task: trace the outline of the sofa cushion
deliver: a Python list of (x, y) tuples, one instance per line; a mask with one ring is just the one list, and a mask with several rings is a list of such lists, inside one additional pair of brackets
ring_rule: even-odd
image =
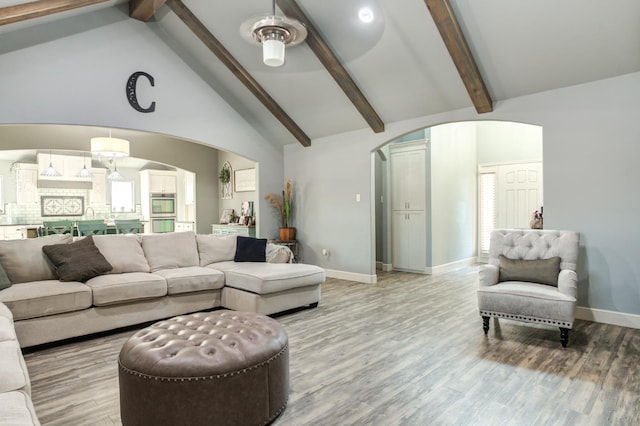
[(136, 300), (160, 297), (167, 295), (167, 285), (164, 278), (155, 274), (139, 272), (131, 272), (133, 273), (109, 274), (98, 276), (87, 281), (86, 285), (92, 290), (93, 298), (93, 305), (100, 306), (131, 302)]
[(214, 269), (196, 266), (189, 267), (159, 270), (154, 272), (154, 275), (159, 275), (166, 279), (167, 285), (167, 290), (168, 294), (175, 294), (218, 289), (224, 287), (224, 273)]
[(195, 233), (191, 231), (186, 232), (176, 232), (160, 234), (143, 234), (142, 247), (152, 272), (162, 269), (167, 269), (194, 266), (199, 266), (199, 259)]
[(0, 393), (0, 424), (4, 425), (21, 426), (27, 426), (40, 425), (30, 398), (28, 394), (24, 391), (14, 391), (10, 392)]
[(2, 303), (0, 303), (0, 342), (10, 340), (17, 340), (15, 330), (13, 323), (13, 316), (10, 310)]
[(53, 265), (49, 261), (47, 257), (42, 251), (42, 247), (46, 245), (67, 243), (72, 241), (71, 235), (67, 234), (56, 234), (43, 237), (19, 240), (0, 241), (0, 263), (4, 268), (11, 283), (13, 284), (27, 282), (45, 280), (56, 280), (57, 278)]
[(235, 255), (237, 234), (221, 236), (210, 234), (197, 234), (196, 238), (200, 261), (200, 266), (206, 266), (213, 263), (233, 260)]
[(91, 289), (81, 282), (62, 282), (58, 280), (44, 280), (17, 284), (5, 290), (0, 293), (0, 301), (8, 306), (12, 312), (15, 321), (31, 318), (46, 316), (85, 309), (91, 306)]
[(237, 236), (236, 250), (234, 258), (234, 262), (266, 262), (266, 250), (267, 240), (250, 237)]
[(514, 281), (521, 281), (537, 283), (549, 285), (557, 287), (558, 277), (560, 270), (560, 266), (561, 258), (558, 256), (546, 259), (531, 260), (517, 259), (510, 259), (501, 254), (499, 257), (499, 282)]
[(231, 262), (221, 262), (207, 266), (223, 271), (225, 275), (225, 286), (236, 288), (259, 294), (275, 293), (289, 289), (319, 284), (325, 281), (325, 273), (323, 269), (315, 265), (299, 264), (277, 264), (257, 262), (245, 262), (241, 263)]
[(42, 248), (49, 259), (54, 265), (58, 276), (61, 281), (78, 281), (83, 282), (98, 275), (106, 273), (112, 270), (112, 266), (107, 261), (95, 245), (92, 236), (88, 236), (74, 242), (63, 244), (47, 245)]
[(141, 245), (141, 239), (139, 235), (123, 234), (118, 235), (97, 235), (93, 236), (95, 245), (112, 266), (112, 274), (131, 272), (150, 272), (150, 268)]
[(7, 340), (0, 343), (0, 367), (0, 393), (18, 390), (26, 386), (28, 382), (28, 374), (23, 369), (23, 365), (21, 361), (22, 355), (18, 340)]

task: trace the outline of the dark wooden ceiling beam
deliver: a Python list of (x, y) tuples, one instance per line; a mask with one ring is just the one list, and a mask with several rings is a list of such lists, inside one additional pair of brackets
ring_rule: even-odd
[(493, 103), (476, 63), (449, 2), (448, 0), (425, 0), (425, 2), (455, 65), (469, 94), (473, 104), (478, 113), (486, 113), (493, 111)]
[(166, 0), (129, 0), (129, 15), (130, 17), (141, 21), (146, 22), (154, 16), (157, 10), (165, 4)]
[(308, 31), (308, 35), (306, 39), (307, 44), (347, 96), (375, 133), (379, 133), (384, 131), (384, 123), (359, 88), (312, 23), (306, 16), (294, 0), (276, 0), (276, 2), (285, 15), (291, 18), (295, 18), (306, 25)]
[(263, 88), (199, 20), (184, 4), (181, 0), (166, 0), (166, 3), (171, 9), (187, 26), (218, 58), (263, 104), (296, 138), (303, 146), (311, 146), (311, 140), (301, 129)]
[(35, 18), (41, 17), (74, 9), (101, 3), (108, 0), (42, 0), (0, 8), (0, 26), (24, 21)]

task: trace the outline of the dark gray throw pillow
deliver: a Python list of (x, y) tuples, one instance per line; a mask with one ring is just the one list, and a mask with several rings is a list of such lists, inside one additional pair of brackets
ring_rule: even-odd
[(1, 264), (0, 267), (0, 290), (2, 290), (11, 287), (12, 284), (7, 275), (6, 272), (2, 266)]
[(88, 236), (75, 242), (64, 244), (46, 245), (41, 248), (55, 267), (58, 278), (62, 281), (79, 281), (84, 282), (96, 276), (107, 273), (112, 270), (112, 265), (108, 262), (95, 245), (92, 236)]
[(266, 248), (267, 240), (249, 237), (238, 236), (236, 242), (236, 250), (234, 260), (236, 262), (266, 262)]
[(558, 276), (560, 271), (560, 257), (554, 257), (547, 259), (534, 260), (510, 259), (500, 254), (499, 259), (499, 282), (510, 281), (525, 281), (549, 285), (557, 287)]

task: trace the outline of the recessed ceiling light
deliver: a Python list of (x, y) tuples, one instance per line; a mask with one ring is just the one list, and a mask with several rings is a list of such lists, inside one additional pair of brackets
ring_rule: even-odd
[(359, 18), (362, 22), (366, 23), (370, 23), (374, 20), (374, 15), (371, 9), (367, 8), (361, 8), (358, 13)]

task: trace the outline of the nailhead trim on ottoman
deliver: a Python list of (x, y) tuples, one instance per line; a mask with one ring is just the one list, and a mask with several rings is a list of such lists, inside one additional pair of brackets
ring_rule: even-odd
[(289, 391), (289, 371), (288, 338), (285, 330), (278, 322), (262, 314), (221, 310), (184, 315), (158, 322), (134, 334), (122, 347), (119, 358), (120, 405), (123, 425), (259, 425), (271, 423), (286, 407)]

